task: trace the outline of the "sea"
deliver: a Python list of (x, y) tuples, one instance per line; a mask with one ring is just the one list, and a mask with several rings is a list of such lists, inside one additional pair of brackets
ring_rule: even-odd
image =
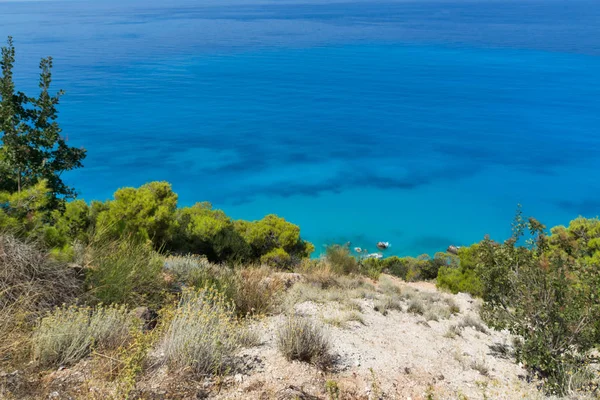
[(70, 144), (87, 148), (85, 168), (62, 175), (84, 200), (108, 200), (118, 188), (165, 180), (171, 183), (182, 207), (206, 200), (236, 219), (256, 220), (275, 213), (300, 226), (302, 236), (315, 244), (317, 257), (331, 244), (346, 244), (374, 251), (379, 240), (391, 243), (385, 255), (431, 255), (452, 245), (469, 245), (488, 235), (499, 241), (509, 236), (516, 208), (550, 226), (565, 224), (578, 216), (595, 217), (600, 214), (600, 0), (198, 0), (0, 1), (0, 42), (13, 35), (17, 52), (16, 79), (18, 89), (35, 95), (40, 57), (54, 57), (54, 89), (64, 89), (58, 120)]

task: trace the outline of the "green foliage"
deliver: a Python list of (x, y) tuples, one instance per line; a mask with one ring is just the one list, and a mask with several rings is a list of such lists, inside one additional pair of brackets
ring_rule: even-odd
[(341, 391), (339, 386), (337, 382), (333, 380), (327, 380), (325, 386), (325, 388), (327, 395), (328, 400), (339, 400), (341, 396)]
[(437, 281), (437, 287), (448, 289), (455, 294), (459, 292), (469, 293), (475, 296), (481, 297), (483, 293), (482, 284), (477, 274), (476, 269), (478, 258), (479, 247), (477, 243), (467, 247), (461, 247), (458, 251), (459, 265), (441, 266), (438, 272)]
[(146, 243), (141, 243), (133, 238), (125, 238), (117, 240), (103, 238), (99, 234), (92, 242), (88, 248), (89, 265), (86, 278), (89, 295), (98, 302), (107, 304), (118, 303), (132, 306), (145, 305), (157, 308), (163, 303), (166, 286), (162, 273), (163, 267), (163, 259)]
[[(496, 243), (487, 238), (480, 244), (478, 274), (482, 282), (484, 303), (483, 315), (489, 324), (498, 328), (506, 328), (523, 338), (517, 348), (517, 357), (533, 372), (545, 379), (547, 391), (563, 395), (567, 390), (569, 374), (582, 368), (588, 363), (587, 352), (598, 343), (598, 321), (600, 317), (600, 305), (598, 298), (600, 287), (600, 276), (593, 249), (593, 235), (585, 236), (596, 231), (597, 220), (586, 221), (579, 219), (574, 222), (570, 230), (562, 228), (554, 229), (551, 238), (546, 237), (544, 226), (532, 218), (525, 222), (519, 211), (515, 222), (513, 236), (502, 244)], [(527, 232), (531, 238), (522, 245)]]
[(239, 262), (248, 261), (251, 257), (251, 250), (249, 245), (235, 228), (232, 220), (222, 210), (214, 210), (210, 203), (198, 203), (191, 207), (179, 209), (176, 214), (177, 226), (177, 232), (174, 240), (168, 247), (179, 252), (190, 252), (204, 255), (211, 261), (216, 262), (220, 261)]
[(131, 236), (141, 240), (152, 240), (158, 248), (171, 238), (174, 228), (173, 224), (177, 202), (177, 195), (173, 192), (169, 183), (165, 182), (150, 182), (138, 188), (121, 188), (114, 195), (114, 200), (108, 202), (106, 209), (98, 213), (96, 225), (104, 229), (113, 237)]
[(291, 267), (292, 261), (291, 257), (284, 249), (280, 248), (276, 248), (261, 257), (260, 260), (262, 264), (284, 269), (288, 269)]
[(50, 193), (45, 181), (42, 181), (23, 191), (11, 193), (7, 192), (0, 192), (0, 227), (4, 230), (18, 230), (18, 234), (28, 234), (34, 232), (39, 235), (43, 231), (43, 226), (48, 218), (47, 208), (50, 202)]
[(331, 266), (334, 273), (341, 274), (359, 273), (359, 264), (356, 258), (351, 255), (348, 245), (332, 245), (327, 247), (325, 259)]
[(397, 256), (392, 256), (383, 259), (380, 263), (383, 270), (384, 271), (389, 274), (400, 278), (406, 280), (409, 269), (409, 264), (410, 262), (408, 258), (401, 258)]
[[(283, 252), (287, 253), (291, 262), (296, 262), (303, 258), (308, 257), (314, 250), (314, 246), (310, 243), (301, 239), (299, 227), (275, 215), (267, 215), (263, 219), (251, 222), (243, 221), (236, 221), (235, 228), (249, 245), (251, 250), (252, 258), (258, 260), (265, 255), (270, 254), (270, 258), (276, 255), (278, 259), (287, 258), (283, 254)], [(284, 250), (276, 253), (272, 252), (277, 249)]]
[(60, 179), (63, 172), (82, 167), (82, 161), (85, 157), (87, 151), (67, 146), (66, 139), (61, 136), (61, 129), (56, 121), (58, 112), (56, 108), (63, 93), (61, 90), (55, 96), (49, 93), (52, 80), (52, 57), (43, 58), (40, 63), (40, 76), (39, 83), (40, 93), (38, 97), (30, 97), (16, 90), (13, 78), (13, 69), (15, 61), (15, 50), (11, 36), (9, 37), (6, 46), (2, 48), (0, 65), (2, 72), (0, 79), (0, 132), (2, 136), (2, 145), (0, 149), (0, 190), (19, 192), (34, 185), (42, 180), (46, 181), (53, 200), (63, 196), (74, 197), (76, 192)]

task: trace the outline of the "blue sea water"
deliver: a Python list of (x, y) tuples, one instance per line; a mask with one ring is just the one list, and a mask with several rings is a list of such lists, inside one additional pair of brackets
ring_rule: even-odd
[(597, 216), (600, 212), (600, 2), (596, 0), (398, 0), (394, 1), (338, 0), (260, 0), (4, 1), (0, 0), (0, 37), (14, 36), (18, 52), (17, 81), (21, 88), (34, 91), (39, 57), (53, 55), (56, 87), (67, 90), (60, 107), (60, 122), (71, 143), (89, 149), (84, 169), (64, 176), (86, 200), (109, 198), (118, 187), (137, 186), (152, 180), (170, 180), (183, 206), (206, 200), (235, 218), (256, 219), (273, 212), (301, 226), (303, 237), (316, 243), (318, 255), (328, 243), (347, 243), (373, 250), (379, 239), (393, 243), (388, 254), (415, 255), (443, 250), (450, 244), (470, 244), (489, 234), (501, 240), (507, 236), (517, 203), (548, 225), (565, 224), (578, 215)]

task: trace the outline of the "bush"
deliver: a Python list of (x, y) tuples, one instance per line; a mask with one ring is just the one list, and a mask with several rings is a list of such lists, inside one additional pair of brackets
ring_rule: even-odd
[(189, 369), (199, 374), (221, 374), (226, 372), (228, 368), (232, 366), (234, 353), (241, 347), (246, 335), (242, 327), (236, 322), (234, 305), (227, 302), (223, 295), (211, 288), (195, 291), (189, 290), (184, 292), (179, 304), (167, 329), (161, 345), (166, 362), (173, 368)]
[(467, 247), (461, 247), (458, 251), (459, 265), (450, 265), (440, 267), (437, 278), (437, 287), (447, 289), (455, 294), (459, 292), (469, 293), (475, 296), (481, 297), (483, 293), (483, 289), (481, 281), (476, 271), (477, 262), (478, 262), (477, 256), (479, 249), (478, 243)]
[(88, 248), (89, 263), (86, 279), (89, 293), (95, 301), (107, 304), (118, 303), (133, 306), (145, 305), (158, 309), (162, 303), (165, 294), (166, 284), (162, 274), (163, 266), (163, 260), (152, 248), (148, 243), (142, 243), (130, 237), (126, 237), (120, 240), (104, 239), (100, 235)]
[(408, 258), (402, 258), (395, 256), (390, 256), (392, 257), (384, 258), (381, 262), (383, 271), (389, 274), (400, 278), (406, 281), (409, 268), (409, 262)]
[(79, 269), (53, 259), (36, 244), (20, 240), (10, 235), (0, 233), (0, 338), (0, 353), (9, 358), (20, 356), (23, 349), (22, 343), (26, 340), (29, 334), (29, 330), (39, 317), (57, 305), (72, 302), (74, 298), (83, 292), (83, 279), (79, 278), (80, 273)]
[(383, 314), (383, 315), (387, 315), (389, 310), (393, 310), (402, 311), (402, 306), (398, 298), (390, 296), (384, 296), (384, 298), (376, 301), (374, 305), (374, 310), (379, 312)]
[(415, 314), (423, 315), (425, 312), (425, 307), (422, 301), (418, 299), (414, 299), (409, 302), (407, 309), (408, 312)]
[(97, 225), (106, 229), (114, 238), (127, 237), (133, 237), (142, 241), (150, 239), (155, 243), (157, 248), (165, 244), (172, 236), (174, 228), (173, 224), (177, 202), (177, 195), (173, 192), (169, 183), (165, 182), (150, 182), (138, 188), (123, 188), (116, 191), (114, 195), (114, 200), (108, 202), (105, 209), (97, 215)]
[(300, 228), (284, 219), (272, 214), (266, 216), (260, 220), (251, 222), (245, 221), (236, 221), (235, 225), (235, 229), (245, 240), (250, 246), (252, 251), (254, 260), (259, 260), (262, 256), (270, 253), (276, 249), (281, 249), (291, 257), (293, 264), (301, 259), (309, 256), (314, 250), (314, 246), (300, 237)]
[(78, 270), (64, 263), (56, 261), (49, 257), (47, 253), (33, 243), (23, 241), (6, 234), (0, 234), (0, 310), (26, 297), (30, 299), (29, 311), (39, 310), (43, 311), (61, 303), (68, 302), (77, 295), (81, 293), (82, 283), (78, 276)]
[(329, 338), (325, 333), (321, 327), (311, 320), (307, 318), (296, 316), (289, 316), (281, 327), (277, 330), (277, 339), (278, 349), (288, 361), (297, 360), (313, 364), (321, 368), (327, 368), (333, 364), (333, 356), (331, 352), (331, 344)]
[[(530, 371), (544, 379), (547, 391), (563, 395), (567, 391), (570, 374), (586, 368), (590, 361), (586, 353), (598, 343), (599, 334), (600, 304), (597, 299), (600, 292), (600, 275), (598, 271), (600, 265), (590, 253), (590, 243), (594, 243), (593, 235), (585, 235), (586, 229), (580, 230), (572, 235), (562, 229), (555, 229), (550, 240), (545, 233), (545, 227), (533, 218), (526, 222), (519, 212), (515, 221), (513, 236), (502, 244), (495, 243), (487, 238), (481, 243), (479, 255), (481, 263), (477, 270), (482, 282), (484, 303), (483, 315), (489, 324), (497, 328), (506, 328), (523, 339), (516, 348), (517, 359), (525, 364)], [(579, 220), (575, 226), (584, 225)], [(527, 241), (525, 231), (530, 234)]]
[(260, 257), (260, 262), (263, 264), (282, 269), (289, 269), (292, 264), (292, 259), (290, 255), (284, 250), (280, 248), (272, 250), (268, 253)]
[(212, 262), (248, 262), (252, 260), (251, 247), (236, 229), (233, 222), (223, 211), (213, 209), (210, 203), (203, 202), (176, 211), (177, 229), (173, 242), (169, 243), (169, 249), (180, 252), (191, 252), (204, 255)]
[(271, 312), (279, 297), (283, 290), (283, 284), (281, 280), (271, 276), (272, 272), (268, 267), (261, 267), (259, 268), (245, 268), (236, 271), (236, 283), (235, 290), (233, 294), (233, 300), (235, 304), (238, 315), (243, 315), (265, 314)]
[(166, 258), (164, 262), (165, 271), (173, 276), (176, 282), (199, 289), (207, 287), (215, 287), (222, 291), (226, 291), (229, 286), (233, 285), (233, 271), (229, 268), (212, 263), (204, 257), (190, 254), (183, 256), (171, 256)]
[(112, 306), (106, 307), (100, 306), (95, 309), (74, 307), (60, 307), (42, 319), (34, 332), (32, 339), (34, 361), (42, 365), (61, 365), (75, 363), (89, 354), (92, 348), (115, 349), (129, 340), (132, 321), (129, 312), (122, 306)]
[(271, 311), (278, 298), (279, 293), (284, 289), (281, 281), (271, 276), (272, 270), (267, 267), (250, 267), (235, 269), (210, 263), (206, 258), (189, 255), (187, 256), (176, 256), (168, 257), (165, 261), (165, 265), (168, 272), (172, 273), (177, 281), (198, 289), (211, 287), (223, 293), (227, 300), (233, 302), (238, 315), (243, 316), (258, 314), (265, 314)]
[(338, 274), (344, 274), (359, 273), (359, 265), (355, 257), (351, 256), (348, 246), (336, 245), (327, 246), (325, 260), (330, 264), (333, 271)]

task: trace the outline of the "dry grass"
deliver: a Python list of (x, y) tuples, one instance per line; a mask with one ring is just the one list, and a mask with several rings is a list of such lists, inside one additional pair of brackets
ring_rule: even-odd
[(458, 323), (458, 327), (462, 328), (469, 327), (470, 327), (481, 333), (487, 334), (487, 330), (483, 323), (477, 319), (477, 318), (472, 315), (467, 315)]
[(390, 296), (394, 296), (401, 295), (402, 289), (388, 277), (386, 276), (382, 276), (379, 281), (379, 287), (381, 292)]
[(279, 328), (277, 332), (277, 341), (278, 349), (288, 361), (296, 360), (310, 363), (319, 367), (325, 369), (331, 366), (334, 358), (331, 351), (331, 345), (329, 337), (325, 332), (322, 327), (311, 319), (298, 316), (289, 316), (286, 320)]
[(266, 314), (271, 312), (276, 304), (281, 301), (280, 296), (283, 292), (284, 286), (282, 281), (272, 276), (273, 270), (267, 267), (263, 266), (259, 267), (247, 268), (236, 271), (236, 289), (233, 295), (236, 310), (239, 315), (247, 315)]
[(356, 311), (351, 311), (349, 312), (343, 313), (330, 317), (324, 318), (323, 321), (328, 324), (341, 328), (347, 327), (349, 322), (357, 322), (362, 325), (366, 325), (363, 317), (361, 313)]
[(438, 321), (441, 319), (448, 319), (452, 316), (451, 308), (438, 305), (431, 305), (427, 310), (424, 315), (428, 321)]
[(126, 308), (119, 306), (98, 307), (94, 310), (87, 307), (59, 307), (42, 319), (34, 331), (32, 339), (33, 360), (40, 365), (58, 365), (73, 364), (88, 355), (93, 347), (100, 349), (114, 349), (126, 343), (130, 337), (130, 333), (133, 326), (133, 320)]
[(475, 359), (471, 361), (470, 365), (471, 369), (478, 371), (481, 375), (486, 376), (487, 376), (489, 372), (489, 368), (485, 361), (482, 359)]
[(375, 301), (374, 307), (375, 311), (382, 313), (383, 315), (387, 315), (390, 310), (402, 311), (402, 305), (400, 299), (395, 296), (384, 296), (384, 297)]
[(419, 299), (414, 298), (410, 301), (408, 305), (407, 311), (414, 314), (423, 315), (425, 312), (425, 306), (423, 302)]
[(226, 373), (233, 364), (235, 352), (244, 344), (248, 344), (250, 338), (245, 329), (237, 322), (233, 304), (227, 302), (222, 294), (210, 288), (195, 291), (190, 289), (182, 294), (182, 298), (167, 328), (161, 344), (161, 348), (164, 354), (164, 361), (173, 368), (184, 370), (190, 370), (195, 373), (205, 375)]
[(36, 320), (53, 307), (65, 303), (70, 303), (74, 298), (82, 293), (82, 281), (79, 276), (79, 270), (64, 263), (54, 260), (34, 243), (22, 241), (8, 234), (0, 234), (0, 338), (0, 354), (13, 359), (18, 356), (28, 357), (24, 349), (28, 349), (29, 332)]
[(315, 260), (305, 259), (296, 270), (297, 272), (302, 273), (308, 282), (316, 285), (322, 288), (327, 288), (337, 284), (338, 274), (333, 271), (331, 265), (321, 260)]
[(451, 325), (448, 329), (446, 333), (445, 332), (444, 337), (453, 339), (457, 337), (457, 336), (461, 336), (461, 328), (456, 325)]
[(199, 289), (210, 287), (217, 288), (224, 293), (226, 297), (234, 303), (237, 314), (242, 316), (267, 314), (273, 311), (274, 307), (279, 301), (284, 288), (283, 282), (274, 276), (274, 271), (266, 266), (248, 266), (244, 268), (235, 269), (222, 265), (213, 264), (203, 257), (191, 255), (168, 257), (165, 261), (166, 270), (174, 276), (176, 280), (186, 285)]

